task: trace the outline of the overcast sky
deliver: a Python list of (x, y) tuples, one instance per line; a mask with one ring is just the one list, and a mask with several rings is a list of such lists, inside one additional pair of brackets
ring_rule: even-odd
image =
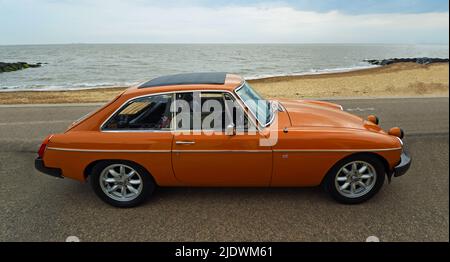
[(169, 0), (163, 1), (145, 0), (0, 0), (0, 44), (95, 43), (439, 43), (448, 44), (449, 34), (449, 0), (298, 0), (273, 1), (247, 0), (243, 1), (231, 0)]

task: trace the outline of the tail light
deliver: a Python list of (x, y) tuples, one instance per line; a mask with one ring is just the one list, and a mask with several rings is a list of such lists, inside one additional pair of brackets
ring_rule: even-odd
[(48, 143), (53, 135), (50, 135), (46, 137), (40, 147), (38, 151), (38, 156), (41, 158), (43, 158), (45, 151), (47, 147)]

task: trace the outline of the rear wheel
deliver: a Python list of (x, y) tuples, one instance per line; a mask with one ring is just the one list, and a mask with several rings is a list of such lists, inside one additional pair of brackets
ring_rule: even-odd
[(375, 157), (368, 155), (355, 155), (341, 161), (332, 168), (326, 178), (325, 183), (325, 187), (332, 197), (339, 202), (346, 204), (356, 204), (364, 202), (374, 196), (381, 188), (384, 183), (385, 175), (385, 170), (381, 161)]
[(90, 183), (95, 192), (102, 200), (111, 205), (118, 207), (133, 207), (138, 205), (145, 201), (153, 192), (155, 188), (155, 184), (149, 173), (143, 168), (131, 162), (125, 161), (106, 161), (98, 164), (93, 168), (90, 177)]

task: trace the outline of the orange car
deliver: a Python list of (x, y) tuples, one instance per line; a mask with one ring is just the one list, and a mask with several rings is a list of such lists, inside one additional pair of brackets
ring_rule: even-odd
[(352, 204), (362, 202), (370, 198), (380, 190), (386, 177), (403, 175), (409, 168), (411, 160), (403, 148), (403, 131), (396, 127), (386, 132), (379, 127), (377, 117), (372, 115), (366, 120), (345, 112), (340, 105), (321, 101), (303, 100), (266, 100), (253, 90), (247, 82), (237, 75), (222, 73), (193, 73), (160, 77), (128, 89), (100, 109), (75, 122), (62, 134), (49, 135), (40, 147), (35, 164), (37, 170), (52, 176), (69, 178), (81, 181), (89, 180), (96, 194), (107, 203), (120, 207), (129, 207), (139, 205), (152, 193), (156, 186), (229, 187), (308, 187), (321, 185), (339, 202)]

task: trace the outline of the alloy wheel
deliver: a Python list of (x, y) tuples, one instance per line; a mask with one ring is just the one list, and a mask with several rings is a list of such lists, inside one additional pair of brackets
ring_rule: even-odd
[(121, 164), (114, 164), (108, 166), (104, 168), (99, 177), (100, 186), (104, 194), (110, 198), (114, 200), (123, 202), (132, 200), (136, 198), (141, 194), (143, 187), (143, 181), (141, 176), (136, 170), (131, 167), (127, 165)]
[(370, 164), (364, 161), (353, 161), (346, 164), (340, 169), (335, 177), (335, 186), (338, 192), (343, 196), (350, 198), (357, 198), (362, 196), (366, 194), (371, 191), (374, 186), (376, 182), (377, 177), (377, 173), (374, 167)]

